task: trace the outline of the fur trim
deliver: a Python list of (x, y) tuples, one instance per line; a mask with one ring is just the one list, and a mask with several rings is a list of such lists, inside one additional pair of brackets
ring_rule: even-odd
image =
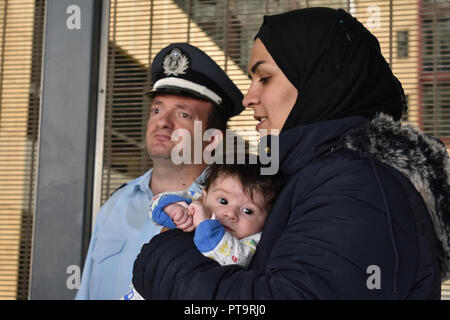
[(351, 150), (358, 151), (364, 150), (362, 144), (364, 139), (370, 153), (381, 162), (399, 171), (408, 178), (421, 195), (428, 209), (436, 234), (442, 245), (442, 273), (441, 278), (443, 282), (450, 278), (450, 188), (450, 162), (445, 145), (439, 140), (420, 131), (412, 125), (402, 125), (394, 120), (389, 116), (381, 113), (369, 122), (353, 130), (345, 135), (344, 139), (346, 147)]

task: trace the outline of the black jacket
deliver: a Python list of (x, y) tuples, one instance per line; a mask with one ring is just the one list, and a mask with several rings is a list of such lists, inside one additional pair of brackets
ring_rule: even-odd
[(278, 198), (268, 217), (254, 258), (248, 269), (235, 266), (222, 266), (199, 253), (192, 242), (192, 234), (176, 230), (169, 231), (155, 237), (143, 247), (134, 265), (133, 284), (139, 293), (147, 299), (405, 299), (440, 299), (441, 282), (450, 275), (449, 224), (449, 162), (445, 146), (439, 141), (423, 134), (409, 126), (400, 126), (387, 116), (380, 115), (370, 122), (360, 117), (326, 121), (291, 129), (280, 134), (280, 169), (287, 179), (287, 183)]

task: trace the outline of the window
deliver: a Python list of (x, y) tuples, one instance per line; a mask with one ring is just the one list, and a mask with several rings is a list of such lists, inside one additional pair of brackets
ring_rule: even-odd
[(432, 19), (427, 19), (423, 20), (424, 49), (423, 50), (423, 71), (450, 71), (450, 16), (446, 17), (435, 17)]
[(403, 122), (408, 122), (409, 116), (409, 95), (407, 94), (405, 94), (405, 103), (407, 108), (405, 112), (403, 114), (401, 120)]
[(419, 73), (421, 119), (419, 125), (424, 131), (433, 135), (441, 139), (447, 143), (450, 141), (450, 98), (449, 94), (450, 86), (450, 1), (424, 1), (423, 11), (421, 15), (421, 31), (422, 39), (421, 43), (422, 47), (421, 54), (422, 67)]
[(408, 56), (409, 45), (408, 38), (408, 31), (398, 31), (397, 34), (397, 57), (400, 58), (407, 58)]
[(422, 121), (423, 131), (437, 137), (450, 137), (450, 83), (438, 83), (436, 84), (426, 84), (423, 88), (423, 104)]

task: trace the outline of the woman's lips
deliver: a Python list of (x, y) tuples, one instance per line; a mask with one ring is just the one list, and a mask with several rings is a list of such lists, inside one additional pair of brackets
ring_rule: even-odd
[(254, 116), (254, 119), (260, 122), (256, 125), (256, 130), (258, 131), (261, 126), (267, 119), (267, 117), (259, 116)]
[(261, 126), (265, 121), (265, 120), (261, 121), (256, 125), (256, 131), (259, 131), (259, 129)]

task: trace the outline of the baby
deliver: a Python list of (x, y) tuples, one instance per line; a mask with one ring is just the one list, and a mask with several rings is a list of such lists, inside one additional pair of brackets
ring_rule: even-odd
[[(172, 192), (161, 193), (152, 199), (150, 206), (150, 216), (157, 223), (167, 228), (178, 228), (184, 231), (195, 231), (194, 240), (196, 246), (202, 254), (213, 259), (222, 265), (237, 264), (247, 268), (253, 256), (260, 239), (264, 223), (275, 200), (282, 187), (282, 180), (280, 175), (260, 175), (261, 164), (214, 164), (208, 167), (204, 181), (199, 182), (202, 186), (202, 193)], [(124, 298), (138, 299), (138, 293), (132, 289)]]

